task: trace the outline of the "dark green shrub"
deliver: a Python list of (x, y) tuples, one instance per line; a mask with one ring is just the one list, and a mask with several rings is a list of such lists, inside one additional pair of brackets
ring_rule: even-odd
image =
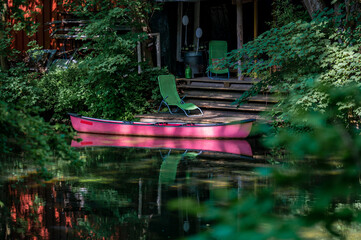
[(48, 178), (52, 176), (50, 174), (46, 169), (46, 165), (58, 159), (72, 162), (72, 161), (76, 162), (78, 158), (78, 153), (71, 149), (67, 142), (72, 136), (70, 133), (69, 128), (62, 125), (57, 124), (53, 126), (45, 122), (43, 118), (32, 115), (37, 111), (33, 109), (15, 108), (1, 101), (0, 102), (0, 151), (3, 156), (10, 154), (14, 156), (18, 156), (29, 161), (31, 161), (39, 167), (38, 171), (42, 174), (46, 174), (42, 177)]
[[(274, 28), (264, 33), (253, 41), (246, 44), (242, 50), (231, 53), (229, 57), (230, 64), (236, 67), (237, 61), (241, 58), (243, 72), (251, 76), (256, 75), (263, 80), (250, 91), (237, 100), (234, 104), (239, 104), (249, 96), (259, 92), (263, 87), (272, 86), (274, 91), (281, 94), (280, 102), (273, 111), (273, 116), (287, 122), (290, 113), (314, 111), (325, 112), (329, 102), (329, 94), (323, 90), (322, 85), (330, 85), (337, 88), (353, 83), (359, 86), (361, 75), (361, 56), (360, 51), (361, 15), (356, 11), (351, 14), (347, 15), (344, 7), (340, 7), (337, 13), (333, 9), (322, 12), (310, 22), (301, 21), (293, 22), (279, 28)], [(355, 101), (350, 98), (344, 102), (339, 103), (340, 114), (334, 116), (345, 121), (351, 121), (350, 117), (360, 119), (361, 109), (355, 107)]]

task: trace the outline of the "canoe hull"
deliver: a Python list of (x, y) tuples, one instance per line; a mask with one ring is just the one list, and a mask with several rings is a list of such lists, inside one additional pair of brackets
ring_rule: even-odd
[(249, 134), (252, 127), (253, 121), (245, 121), (232, 124), (183, 124), (161, 123), (157, 124), (151, 123), (130, 123), (119, 121), (106, 120), (89, 118), (80, 116), (70, 115), (73, 128), (79, 132), (90, 133), (107, 134), (126, 135), (141, 136), (164, 137), (191, 138), (246, 138)]

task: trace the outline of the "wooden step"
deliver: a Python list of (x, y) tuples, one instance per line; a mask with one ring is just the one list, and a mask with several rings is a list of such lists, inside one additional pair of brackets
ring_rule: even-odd
[[(248, 90), (253, 86), (249, 85), (241, 85), (227, 88), (218, 86), (219, 87), (211, 86), (205, 86), (187, 85), (178, 85), (177, 88), (182, 90), (186, 90), (188, 89), (192, 90), (211, 91), (216, 91), (218, 92), (222, 91), (229, 92), (244, 92)], [(270, 89), (263, 91), (263, 93), (270, 93)]]
[(191, 85), (194, 83), (222, 84), (224, 88), (229, 87), (232, 85), (246, 85), (244, 84), (252, 85), (259, 82), (261, 80), (250, 78), (246, 78), (243, 80), (239, 80), (235, 78), (227, 79), (212, 79), (205, 77), (201, 77), (203, 78), (191, 78), (193, 79), (180, 78), (176, 79), (177, 83), (186, 83), (187, 85)]
[(196, 105), (202, 109), (214, 109), (231, 111), (244, 112), (262, 112), (267, 110), (271, 107), (264, 104), (248, 103), (242, 105), (237, 108), (237, 106), (236, 105), (232, 105), (228, 102), (222, 101), (209, 101), (197, 100), (193, 100), (192, 103)]
[[(242, 94), (232, 93), (222, 93), (212, 92), (208, 93), (202, 92), (203, 91), (197, 92), (193, 91), (193, 92), (184, 91), (184, 95), (187, 97), (185, 99), (190, 101), (192, 99), (198, 99), (217, 100), (232, 101), (232, 102), (239, 98)], [(277, 98), (272, 96), (264, 95), (258, 95), (249, 98), (249, 102), (255, 102), (260, 103), (273, 104), (277, 103)]]
[(243, 92), (248, 90), (252, 87), (250, 86), (240, 86), (236, 88), (229, 88), (221, 87), (203, 86), (185, 85), (177, 85), (178, 89), (193, 89), (209, 91), (226, 91), (239, 92)]

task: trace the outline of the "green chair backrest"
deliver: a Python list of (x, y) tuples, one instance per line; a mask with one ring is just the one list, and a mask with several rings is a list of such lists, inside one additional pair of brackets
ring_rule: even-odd
[(226, 57), (227, 52), (228, 50), (228, 46), (226, 41), (223, 41), (213, 40), (209, 42), (209, 64), (212, 65), (212, 59), (220, 59)]
[(173, 75), (162, 75), (158, 76), (158, 81), (161, 94), (163, 98), (167, 98), (164, 100), (170, 105), (175, 105), (180, 103), (182, 101), (181, 100), (178, 94), (175, 81), (175, 76)]

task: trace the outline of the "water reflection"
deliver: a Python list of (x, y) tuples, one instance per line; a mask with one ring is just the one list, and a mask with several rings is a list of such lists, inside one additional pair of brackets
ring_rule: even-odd
[(248, 156), (252, 156), (252, 150), (250, 144), (246, 140), (228, 139), (201, 139), (163, 138), (143, 137), (127, 136), (107, 135), (83, 133), (79, 133), (78, 136), (82, 141), (73, 140), (71, 145), (74, 147), (97, 146), (127, 147), (166, 149), (178, 149), (197, 150), (221, 152)]
[[(241, 198), (243, 192), (254, 191), (269, 184), (269, 179), (255, 174), (254, 167), (269, 167), (262, 159), (253, 159), (251, 146), (247, 141), (207, 140), (153, 139), (149, 138), (108, 136), (89, 134), (81, 134), (82, 142), (73, 141), (72, 146), (79, 147), (85, 165), (79, 168), (62, 168), (58, 170), (57, 178), (51, 182), (41, 183), (31, 177), (9, 181), (0, 186), (2, 192), (0, 201), (4, 202), (5, 208), (0, 208), (1, 226), (1, 235), (8, 239), (175, 239), (198, 232), (207, 227), (207, 223), (199, 216), (190, 215), (191, 208), (180, 211), (169, 211), (168, 202), (178, 198), (189, 198), (200, 204), (207, 200), (214, 199), (220, 189), (228, 191), (235, 189)], [(223, 149), (227, 153), (220, 153)]]

